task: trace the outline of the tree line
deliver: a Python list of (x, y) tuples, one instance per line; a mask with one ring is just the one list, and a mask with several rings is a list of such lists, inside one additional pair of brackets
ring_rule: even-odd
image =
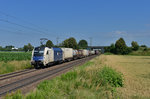
[(40, 46), (51, 47), (49, 48), (54, 47), (63, 47), (77, 49), (86, 49), (88, 46), (88, 42), (85, 40), (80, 40), (78, 44), (76, 40), (76, 39), (72, 37), (69, 38), (65, 40), (61, 43), (58, 45), (54, 45), (52, 41), (50, 40), (47, 41), (45, 45), (42, 45)]
[[(80, 40), (78, 44), (76, 40), (76, 39), (72, 37), (69, 38), (65, 40), (61, 43), (58, 45), (54, 45), (52, 41), (50, 40), (47, 41), (46, 44), (40, 45), (42, 47), (50, 47), (48, 48), (55, 47), (63, 47), (77, 49), (86, 49), (88, 46), (88, 42), (85, 40)], [(26, 45), (25, 44), (23, 48), (19, 48), (15, 49), (15, 47), (11, 45), (10, 46), (6, 46), (4, 47), (0, 46), (0, 51), (23, 51), (27, 52), (28, 51), (32, 51), (34, 47), (29, 43)]]
[(122, 38), (118, 39), (115, 43), (116, 44), (112, 43), (110, 46), (106, 47), (105, 48), (105, 52), (109, 52), (115, 54), (122, 54), (123, 55), (131, 53), (132, 51), (136, 51), (139, 50), (140, 47), (143, 47), (145, 52), (146, 50), (147, 52), (148, 48), (146, 45), (143, 45), (139, 46), (139, 45), (136, 41), (132, 41), (131, 43), (131, 47), (128, 47), (126, 44), (125, 40)]

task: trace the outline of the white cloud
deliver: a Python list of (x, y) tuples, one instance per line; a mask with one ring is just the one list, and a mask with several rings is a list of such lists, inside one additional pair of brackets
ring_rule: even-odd
[(127, 32), (126, 31), (122, 31), (116, 30), (118, 31), (114, 31), (113, 33), (118, 34), (126, 34)]

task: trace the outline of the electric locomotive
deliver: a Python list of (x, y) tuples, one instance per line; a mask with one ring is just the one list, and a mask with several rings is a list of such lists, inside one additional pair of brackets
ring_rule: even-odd
[(41, 47), (35, 47), (33, 51), (32, 52), (31, 65), (34, 65), (35, 68), (43, 67), (51, 64), (57, 62), (63, 61), (63, 52), (61, 48), (55, 48)]

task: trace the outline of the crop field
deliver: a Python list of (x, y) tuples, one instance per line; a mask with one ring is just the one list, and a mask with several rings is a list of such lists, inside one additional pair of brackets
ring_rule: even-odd
[(104, 64), (112, 67), (118, 71), (122, 72), (124, 76), (124, 87), (120, 88), (118, 88), (118, 91), (121, 97), (121, 99), (150, 99), (150, 56), (133, 56), (111, 55), (103, 55), (105, 56), (101, 56), (101, 57), (103, 61), (101, 61), (103, 65)]
[(32, 68), (31, 63), (30, 65), (30, 60), (23, 60), (21, 61), (12, 61), (4, 62), (0, 62), (0, 74), (4, 74), (17, 71), (26, 69), (31, 68)]
[(31, 52), (26, 53), (24, 52), (0, 52), (0, 61), (11, 61), (15, 60), (19, 61), (24, 60), (30, 60), (31, 58)]
[(27, 68), (31, 68), (30, 62), (31, 58), (31, 52), (26, 53), (24, 52), (0, 52), (0, 74), (3, 74), (13, 72), (20, 70), (27, 69)]

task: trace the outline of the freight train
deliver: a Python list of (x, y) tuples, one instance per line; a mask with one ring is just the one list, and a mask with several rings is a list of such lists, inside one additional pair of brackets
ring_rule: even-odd
[(86, 57), (91, 55), (98, 54), (100, 53), (98, 51), (94, 51), (84, 50), (86, 49), (82, 50), (81, 49), (79, 50), (75, 50), (71, 48), (56, 48), (40, 47), (35, 47), (32, 52), (31, 65), (34, 65), (35, 68), (39, 68), (51, 65), (52, 64), (60, 62), (64, 62), (73, 60)]

